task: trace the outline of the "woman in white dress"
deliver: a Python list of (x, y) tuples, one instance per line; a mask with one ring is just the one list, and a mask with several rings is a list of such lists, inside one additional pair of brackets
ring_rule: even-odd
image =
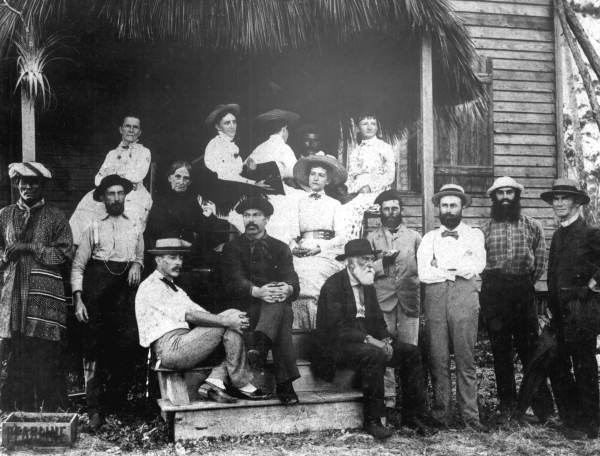
[(358, 145), (348, 153), (348, 179), (346, 183), (349, 194), (355, 194), (354, 198), (344, 205), (343, 209), (345, 220), (347, 240), (360, 238), (364, 214), (367, 209), (372, 206), (377, 195), (384, 190), (390, 189), (395, 178), (396, 160), (391, 145), (380, 139), (377, 135), (379, 131), (377, 118), (372, 113), (358, 117), (359, 140)]
[(289, 243), (294, 257), (294, 267), (299, 277), (300, 285), (300, 297), (293, 303), (294, 315), (294, 327), (302, 329), (315, 329), (317, 302), (321, 288), (326, 279), (343, 268), (343, 264), (335, 259), (336, 255), (342, 253), (345, 242), (343, 221), (340, 216), (341, 203), (325, 194), (325, 185), (341, 185), (346, 181), (347, 172), (334, 157), (320, 153), (301, 158), (293, 168), (295, 180), (308, 191), (298, 199), (298, 223), (300, 236)]
[[(131, 181), (134, 189), (125, 197), (125, 214), (132, 219), (140, 233), (144, 232), (149, 212), (152, 206), (152, 199), (150, 194), (144, 186), (143, 181), (147, 174), (151, 163), (151, 151), (138, 142), (141, 132), (141, 119), (127, 115), (119, 129), (122, 138), (120, 144), (114, 149), (108, 152), (103, 163), (95, 177), (95, 183), (97, 187), (105, 176), (116, 174)], [(78, 244), (82, 232), (96, 219), (101, 218), (107, 215), (104, 203), (95, 201), (92, 189), (81, 200), (70, 219), (70, 223), (73, 234), (74, 244)]]

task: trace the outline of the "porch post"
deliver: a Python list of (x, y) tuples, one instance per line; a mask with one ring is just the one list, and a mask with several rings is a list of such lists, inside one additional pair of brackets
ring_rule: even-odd
[(432, 47), (430, 34), (428, 32), (422, 36), (421, 47), (420, 72), (420, 100), (421, 140), (421, 157), (423, 208), (422, 219), (423, 234), (426, 233), (434, 228), (434, 207), (431, 199), (434, 193), (434, 132), (433, 125), (434, 119), (433, 112), (433, 90), (432, 86), (433, 82), (432, 69)]

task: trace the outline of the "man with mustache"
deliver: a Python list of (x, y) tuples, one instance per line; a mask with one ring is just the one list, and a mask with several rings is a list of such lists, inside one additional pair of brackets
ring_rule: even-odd
[(421, 435), (431, 434), (432, 430), (427, 424), (439, 425), (427, 415), (423, 369), (419, 350), (417, 346), (402, 342), (389, 333), (378, 302), (374, 286), (375, 268), (375, 252), (367, 239), (354, 239), (345, 244), (344, 254), (337, 257), (346, 262), (346, 268), (334, 274), (327, 280), (322, 288), (318, 303), (316, 333), (316, 348), (313, 366), (317, 375), (327, 381), (333, 381), (337, 365), (355, 369), (359, 377), (364, 398), (364, 429), (377, 439), (387, 439), (394, 433), (391, 429), (382, 425), (381, 418), (385, 416), (384, 397), (384, 375), (386, 366), (398, 368), (402, 379), (402, 424), (414, 428)]
[(296, 356), (292, 341), (292, 329), (293, 315), (291, 303), (299, 295), (299, 279), (294, 269), (292, 253), (286, 244), (267, 235), (266, 226), (273, 212), (273, 207), (269, 201), (260, 197), (249, 197), (238, 204), (236, 211), (243, 216), (245, 232), (224, 246), (221, 262), (225, 293), (229, 295), (231, 307), (247, 312), (250, 322), (248, 361), (253, 368), (262, 368), (265, 364), (268, 351), (272, 350), (276, 383), (276, 393), (281, 402), (286, 405), (293, 405), (299, 401), (292, 384), (300, 376), (296, 363)]
[(20, 410), (38, 411), (43, 407), (45, 411), (53, 411), (66, 406), (67, 398), (64, 374), (60, 369), (67, 322), (67, 309), (61, 268), (70, 261), (72, 253), (72, 234), (64, 214), (45, 200), (44, 195), (47, 183), (52, 179), (52, 173), (42, 164), (35, 161), (9, 164), (8, 174), (19, 195), (17, 202), (3, 208), (0, 212), (0, 390), (1, 408), (5, 411), (14, 407)]
[[(520, 200), (524, 187), (512, 178), (506, 176), (497, 178), (487, 192), (492, 201), (491, 218), (482, 228), (485, 238), (487, 262), (482, 278), (480, 301), (492, 348), (497, 389), (500, 405), (499, 424), (505, 424), (513, 418), (518, 399), (514, 374), (514, 346), (524, 367), (529, 364), (538, 336), (538, 318), (535, 300), (535, 284), (543, 274), (546, 260), (546, 246), (543, 229), (540, 223), (531, 217), (521, 214)], [(552, 398), (545, 383), (535, 396), (532, 404), (535, 412), (541, 422), (545, 422), (553, 411)]]
[(136, 226), (135, 222), (124, 214), (125, 197), (132, 190), (133, 184), (126, 179), (114, 174), (103, 178), (93, 194), (93, 198), (104, 203), (107, 214), (104, 218), (94, 221), (82, 234), (72, 266), (71, 281), (76, 318), (82, 325), (82, 340), (87, 403), (91, 429), (96, 430), (103, 424), (105, 413), (122, 409), (127, 391), (134, 381), (136, 362), (141, 362), (141, 350), (139, 346), (134, 305), (135, 292), (139, 283), (143, 264), (144, 244), (142, 234)]
[(449, 426), (451, 416), (450, 397), (450, 347), (453, 347), (456, 370), (457, 400), (462, 420), (467, 427), (477, 430), (485, 429), (480, 423), (477, 399), (477, 380), (474, 351), (478, 327), (479, 303), (476, 279), (486, 265), (486, 256), (483, 233), (479, 229), (471, 228), (462, 221), (462, 209), (470, 204), (470, 198), (459, 184), (445, 184), (431, 199), (439, 209), (440, 227), (425, 234), (417, 252), (418, 271), (421, 282), (425, 283), (424, 309), (427, 322), (426, 326), (433, 391), (432, 415)]

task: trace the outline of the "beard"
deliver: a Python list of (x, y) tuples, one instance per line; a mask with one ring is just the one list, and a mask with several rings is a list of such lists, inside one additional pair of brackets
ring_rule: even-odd
[(442, 225), (451, 230), (452, 230), (458, 226), (462, 219), (462, 210), (460, 213), (455, 215), (447, 213), (439, 215), (439, 219)]
[[(518, 220), (520, 216), (521, 209), (520, 202), (520, 198), (521, 197), (517, 196), (512, 200), (505, 199), (499, 200), (494, 196), (492, 198), (491, 217), (494, 221), (501, 222), (506, 221), (510, 222), (514, 222)], [(508, 204), (503, 204), (503, 202), (508, 202)]]
[(124, 203), (120, 202), (114, 202), (114, 203), (106, 205), (106, 209), (108, 214), (112, 216), (117, 216), (123, 214), (124, 210)]
[(374, 268), (371, 266), (360, 267), (362, 266), (355, 264), (351, 266), (351, 271), (354, 276), (359, 282), (362, 286), (368, 286), (373, 285), (374, 281), (375, 273)]
[(402, 215), (394, 216), (385, 216), (381, 216), (382, 225), (388, 228), (393, 229), (397, 228), (402, 222)]

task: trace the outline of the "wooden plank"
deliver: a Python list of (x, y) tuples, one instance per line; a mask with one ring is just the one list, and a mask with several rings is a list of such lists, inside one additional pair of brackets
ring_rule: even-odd
[(554, 57), (553, 53), (539, 52), (519, 51), (507, 50), (485, 49), (487, 50), (480, 50), (479, 53), (480, 55), (497, 59), (512, 59), (516, 60), (539, 61), (553, 61)]
[(522, 29), (499, 27), (475, 26), (468, 26), (468, 30), (472, 38), (502, 39), (547, 42), (553, 42), (553, 37), (554, 35), (552, 31), (545, 31)]
[(508, 39), (504, 40), (500, 39), (482, 38), (473, 38), (473, 41), (477, 49), (489, 49), (506, 50), (517, 51), (540, 52), (553, 52), (554, 47), (552, 42), (526, 41), (520, 40)]
[(537, 93), (541, 92), (544, 93), (553, 93), (555, 89), (554, 82), (523, 81), (512, 81), (494, 80), (493, 85), (494, 90), (513, 91), (519, 91)]
[(550, 103), (536, 103), (514, 102), (495, 102), (494, 105), (494, 112), (504, 112), (529, 113), (554, 114), (555, 105)]
[(513, 155), (495, 155), (494, 160), (496, 166), (531, 166), (554, 167), (556, 164), (556, 158), (551, 156), (544, 157), (529, 155), (527, 150), (523, 150), (522, 155), (517, 156)]
[(524, 166), (495, 166), (494, 172), (498, 175), (508, 175), (516, 178), (521, 177), (554, 177), (556, 173), (556, 169), (553, 167), (546, 167)]
[(515, 60), (503, 59), (499, 59), (494, 61), (494, 70), (499, 69), (510, 70), (529, 71), (550, 72), (554, 71), (554, 62), (529, 61)]
[(505, 27), (522, 28), (534, 30), (552, 30), (553, 25), (551, 19), (544, 17), (521, 16), (507, 15), (489, 14), (466, 12), (460, 12), (460, 16), (467, 25)]
[(527, 145), (495, 144), (494, 147), (494, 156), (505, 155), (520, 155), (543, 156), (548, 156), (555, 157), (555, 150), (554, 146), (540, 145)]
[(512, 112), (494, 112), (494, 118), (495, 122), (509, 122), (526, 123), (549, 124), (553, 124), (555, 120), (554, 114), (526, 113), (516, 112)]
[(532, 93), (516, 91), (500, 90), (493, 90), (493, 101), (514, 101), (525, 102), (548, 103), (553, 103), (555, 100), (553, 93), (541, 92), (530, 92)]
[(502, 133), (511, 134), (555, 134), (556, 129), (554, 124), (538, 124), (516, 123), (494, 123), (494, 133), (504, 134)]
[(431, 37), (426, 33), (422, 39), (421, 45), (420, 74), (421, 139), (422, 180), (423, 208), (423, 226), (425, 230), (431, 229), (434, 217), (434, 208), (431, 199), (434, 192), (434, 183), (435, 179), (434, 170), (434, 128), (433, 124), (434, 120), (433, 95), (433, 70)]
[(499, 134), (495, 135), (494, 142), (496, 144), (510, 144), (517, 145), (515, 144), (530, 145), (549, 145), (554, 146), (556, 141), (555, 135), (531, 135), (509, 134)]
[(518, 4), (510, 3), (497, 3), (478, 0), (452, 0), (452, 4), (457, 12), (468, 12), (494, 14), (500, 14), (524, 16), (552, 17), (552, 8), (548, 5), (534, 5), (523, 3)]
[(501, 80), (512, 80), (535, 81), (543, 81), (550, 82), (555, 80), (555, 76), (553, 72), (536, 72), (524, 71), (504, 70), (494, 69), (494, 79)]

